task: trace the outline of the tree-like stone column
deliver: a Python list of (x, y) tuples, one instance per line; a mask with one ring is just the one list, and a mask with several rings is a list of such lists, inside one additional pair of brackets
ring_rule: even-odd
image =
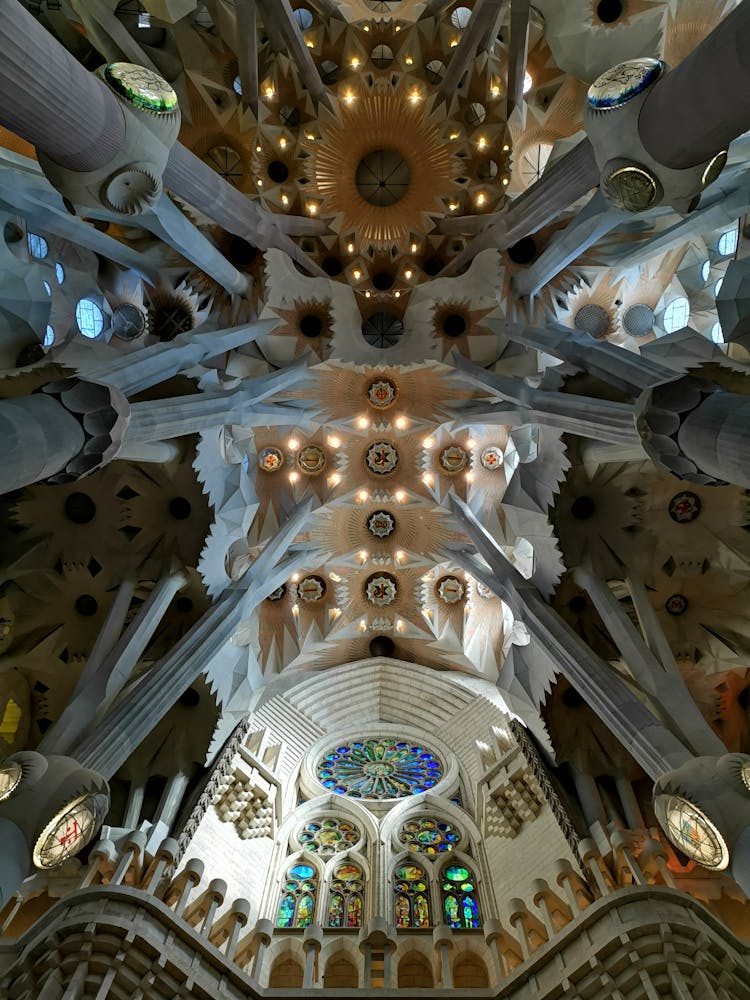
[(643, 393), (637, 404), (637, 423), (645, 449), (658, 465), (689, 481), (711, 485), (733, 484), (750, 489), (750, 397), (726, 391), (714, 383), (692, 376), (684, 376), (652, 387)]

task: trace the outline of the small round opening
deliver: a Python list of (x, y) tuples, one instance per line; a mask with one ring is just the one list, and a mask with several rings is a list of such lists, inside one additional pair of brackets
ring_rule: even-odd
[(562, 696), (562, 700), (565, 706), (571, 708), (576, 708), (580, 707), (584, 704), (584, 700), (577, 690), (571, 687), (566, 690)]
[(451, 314), (446, 316), (443, 322), (443, 331), (446, 336), (453, 338), (461, 336), (466, 331), (467, 325), (465, 317), (459, 314)]
[(521, 265), (528, 264), (533, 260), (536, 253), (536, 246), (535, 242), (532, 238), (527, 236), (518, 241), (507, 249), (508, 256), (513, 262)]
[(95, 615), (98, 610), (98, 601), (91, 595), (87, 594), (83, 594), (78, 596), (75, 602), (75, 611), (82, 616), (89, 617)]
[(587, 496), (582, 496), (575, 499), (571, 507), (572, 516), (578, 519), (588, 519), (595, 513), (595, 505), (593, 499)]
[(246, 267), (253, 263), (259, 252), (257, 248), (244, 239), (238, 236), (233, 236), (229, 241), (228, 255), (231, 262), (238, 267)]
[(307, 314), (300, 319), (299, 326), (300, 333), (307, 338), (317, 338), (323, 333), (323, 324), (322, 320), (319, 316), (312, 314)]
[(279, 160), (275, 160), (268, 163), (267, 171), (269, 178), (276, 183), (284, 183), (288, 178), (289, 174), (289, 170), (286, 164)]
[(341, 274), (343, 269), (343, 266), (341, 262), (337, 257), (331, 256), (326, 256), (321, 263), (321, 267), (328, 276), (335, 277)]
[(426, 274), (432, 277), (438, 275), (443, 270), (444, 264), (442, 258), (435, 256), (425, 259), (423, 265), (423, 269)]
[(393, 150), (379, 149), (371, 152), (362, 158), (357, 167), (355, 177), (355, 183), (360, 196), (369, 203), (376, 206), (385, 207), (393, 205), (400, 201), (408, 191), (410, 180), (410, 169), (403, 157)]
[(613, 23), (622, 15), (623, 7), (621, 0), (600, 0), (597, 6), (597, 17), (604, 23)]
[(400, 317), (384, 311), (376, 313), (365, 319), (362, 325), (362, 334), (367, 343), (374, 347), (381, 349), (386, 349), (395, 345), (403, 335), (403, 323)]
[(394, 654), (395, 646), (393, 639), (385, 635), (377, 635), (369, 642), (369, 648), (371, 656), (376, 657), (381, 656), (386, 657), (390, 657)]
[(182, 693), (179, 699), (180, 704), (186, 707), (196, 707), (200, 701), (200, 696), (194, 688), (191, 687)]
[(583, 613), (587, 606), (587, 600), (581, 595), (575, 595), (568, 601), (568, 608), (572, 613), (577, 614)]
[(64, 507), (65, 515), (72, 522), (76, 524), (84, 524), (88, 523), (94, 519), (96, 512), (96, 505), (89, 495), (82, 492), (74, 492), (65, 498)]
[(184, 596), (179, 596), (176, 601), (176, 608), (179, 613), (186, 614), (192, 612), (194, 605), (191, 598)]
[(392, 274), (386, 271), (382, 271), (375, 274), (372, 279), (373, 286), (378, 290), (383, 291), (390, 289), (394, 283), (394, 278)]
[(19, 242), (23, 240), (23, 230), (16, 224), (12, 222), (6, 222), (4, 226), (4, 240), (7, 245), (11, 245)]
[(172, 517), (179, 520), (187, 519), (191, 513), (191, 504), (185, 497), (174, 497), (169, 504), (169, 511)]

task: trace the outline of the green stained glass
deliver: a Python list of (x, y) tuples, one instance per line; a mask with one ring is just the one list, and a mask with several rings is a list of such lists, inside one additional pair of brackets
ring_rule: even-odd
[(450, 866), (445, 869), (444, 874), (447, 879), (453, 882), (462, 882), (468, 879), (470, 875), (469, 871), (467, 868), (459, 866)]
[(481, 920), (478, 901), (475, 892), (475, 881), (472, 872), (464, 866), (450, 865), (443, 869), (443, 880), (441, 884), (443, 896), (443, 912), (446, 923), (450, 926), (456, 928), (477, 928), (481, 926)]
[(353, 823), (333, 818), (328, 818), (320, 822), (309, 822), (299, 834), (299, 840), (304, 846), (307, 851), (329, 857), (347, 849), (361, 840), (360, 830)]
[(427, 927), (431, 925), (429, 903), (427, 893), (427, 884), (424, 871), (417, 865), (402, 865), (397, 868), (396, 873), (394, 908), (394, 916), (397, 927)]
[(403, 824), (399, 833), (399, 839), (409, 850), (430, 855), (451, 852), (462, 839), (461, 833), (448, 822), (440, 821), (433, 817), (424, 817), (417, 820), (410, 820)]

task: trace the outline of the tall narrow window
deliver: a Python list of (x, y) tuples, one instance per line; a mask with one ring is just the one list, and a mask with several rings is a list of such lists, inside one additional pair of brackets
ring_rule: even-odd
[(411, 864), (400, 865), (396, 870), (395, 889), (395, 923), (398, 928), (423, 927), (430, 927), (430, 912), (427, 879), (424, 871), (421, 867)]
[(304, 928), (310, 925), (313, 921), (317, 876), (314, 868), (310, 865), (300, 863), (290, 867), (282, 889), (277, 918), (277, 926), (281, 928), (288, 928), (293, 927)]
[(442, 871), (441, 885), (443, 901), (443, 911), (445, 922), (453, 928), (477, 928), (481, 926), (481, 919), (476, 888), (476, 881), (472, 872), (469, 868), (456, 864), (446, 866)]
[(363, 905), (364, 877), (361, 869), (358, 865), (351, 863), (344, 863), (335, 869), (331, 885), (331, 893), (329, 898), (328, 923), (330, 927), (361, 927), (363, 920)]

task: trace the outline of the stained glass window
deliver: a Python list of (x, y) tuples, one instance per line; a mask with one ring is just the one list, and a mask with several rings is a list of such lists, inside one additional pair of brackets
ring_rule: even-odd
[(436, 756), (423, 748), (405, 741), (383, 738), (351, 743), (335, 747), (318, 762), (317, 775), (324, 787), (338, 794), (367, 799), (389, 799), (405, 797), (427, 791), (436, 785), (442, 776), (442, 765)]
[(307, 851), (329, 857), (339, 852), (347, 849), (360, 840), (361, 836), (360, 832), (356, 825), (348, 821), (331, 818), (308, 822), (299, 836), (299, 840)]
[(290, 867), (282, 888), (277, 917), (277, 926), (281, 928), (287, 928), (291, 927), (304, 928), (312, 923), (314, 914), (315, 896), (317, 885), (317, 875), (315, 869), (310, 865), (298, 863)]
[(731, 255), (736, 252), (738, 245), (738, 228), (736, 227), (723, 233), (719, 238), (717, 244), (718, 253), (725, 257)]
[(476, 882), (472, 870), (464, 866), (452, 864), (445, 867), (442, 872), (441, 883), (443, 902), (443, 913), (445, 922), (453, 928), (477, 928), (481, 926), (481, 920), (476, 887)]
[(447, 822), (438, 820), (434, 817), (423, 817), (409, 820), (403, 824), (399, 833), (399, 839), (409, 850), (430, 855), (452, 851), (462, 838), (460, 832)]
[(335, 870), (331, 885), (328, 910), (328, 925), (332, 927), (361, 927), (363, 919), (363, 902), (364, 880), (363, 872), (359, 866), (353, 863), (346, 863), (338, 866)]
[(426, 875), (423, 869), (419, 866), (411, 864), (397, 866), (395, 874), (394, 893), (395, 891), (394, 908), (395, 923), (398, 928), (429, 927), (431, 923), (430, 918), (429, 893)]
[(83, 336), (92, 339), (98, 337), (102, 332), (104, 325), (104, 316), (100, 307), (93, 299), (87, 298), (83, 298), (78, 301), (75, 313), (77, 322), (79, 329)]

